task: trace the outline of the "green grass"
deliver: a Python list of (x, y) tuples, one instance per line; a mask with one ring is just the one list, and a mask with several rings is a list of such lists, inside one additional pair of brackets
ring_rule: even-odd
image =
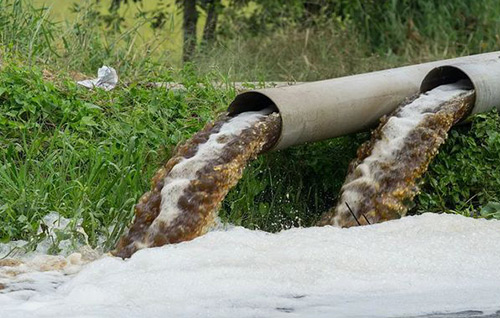
[(104, 64), (109, 64), (116, 68), (121, 76), (131, 81), (141, 78), (153, 79), (159, 74), (165, 74), (174, 65), (179, 65), (178, 61), (173, 57), (176, 53), (163, 47), (171, 40), (168, 34), (156, 34), (146, 37), (142, 29), (150, 22), (149, 16), (140, 16), (132, 23), (120, 28), (107, 27), (106, 18), (92, 0), (88, 0), (77, 2), (73, 5), (74, 16), (71, 20), (55, 22), (51, 17), (51, 7), (35, 8), (30, 1), (18, 0), (0, 0), (0, 54), (15, 53), (23, 57), (25, 63), (31, 65), (40, 64), (49, 65), (58, 71), (77, 72), (94, 75), (97, 69)]

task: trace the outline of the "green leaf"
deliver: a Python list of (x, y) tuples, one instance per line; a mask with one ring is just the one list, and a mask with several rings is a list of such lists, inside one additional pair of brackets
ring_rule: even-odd
[(91, 110), (92, 109), (102, 110), (103, 109), (99, 106), (91, 103), (85, 103), (84, 105), (87, 109)]
[(93, 118), (89, 116), (85, 116), (81, 118), (80, 122), (82, 125), (89, 126), (95, 126), (98, 124), (92, 119)]
[(491, 218), (500, 219), (500, 202), (490, 202), (484, 206), (481, 210), (480, 212), (481, 216), (485, 217), (486, 218)]

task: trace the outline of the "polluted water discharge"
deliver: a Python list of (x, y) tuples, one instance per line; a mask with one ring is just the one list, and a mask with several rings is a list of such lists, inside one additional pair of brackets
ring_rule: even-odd
[(357, 157), (351, 164), (336, 207), (323, 215), (320, 225), (333, 225), (343, 227), (372, 224), (398, 218), (405, 215), (418, 191), (418, 181), (427, 169), (430, 162), (438, 154), (438, 149), (446, 140), (449, 129), (469, 112), (474, 103), (475, 93), (464, 80), (453, 84), (443, 85), (415, 97), (404, 103), (390, 115), (382, 118), (379, 127), (372, 132), (372, 137), (358, 149)]
[(491, 314), (500, 310), (500, 254), (497, 249), (500, 238), (500, 221), (468, 218), (462, 216), (430, 214), (407, 217), (371, 226), (344, 228), (330, 227), (297, 228), (273, 234), (236, 227), (213, 231), (191, 241), (138, 251), (128, 259), (107, 256), (88, 264), (77, 274), (57, 289), (45, 288), (32, 293), (29, 298), (16, 292), (0, 294), (0, 317), (265, 317), (409, 317), (440, 313), (468, 312)]
[(241, 177), (247, 162), (272, 146), (279, 136), (281, 124), (280, 116), (268, 109), (257, 112), (245, 112), (233, 117), (225, 115), (213, 124), (208, 125), (177, 149), (173, 157), (156, 174), (153, 178), (151, 191), (145, 194), (135, 208), (135, 220), (128, 233), (122, 238), (113, 254), (122, 257), (130, 257), (137, 249), (159, 246), (189, 240), (206, 233), (209, 227), (213, 225), (219, 205), (229, 191)]
[[(246, 112), (234, 117), (225, 115), (213, 124), (209, 124), (185, 143), (177, 148), (173, 157), (153, 176), (152, 189), (141, 198), (135, 209), (136, 217), (132, 226), (128, 232), (119, 242), (114, 254), (123, 257), (129, 257), (139, 249), (190, 240), (206, 232), (214, 223), (218, 207), (228, 192), (241, 177), (245, 165), (259, 154), (271, 147), (278, 138), (281, 126), (280, 116), (268, 109), (257, 112)], [(44, 226), (38, 235), (43, 235), (42, 231), (46, 231), (47, 238), (39, 243), (36, 252), (18, 256), (10, 251), (19, 251), (23, 245), (30, 245), (21, 241), (0, 245), (0, 293), (11, 295), (18, 299), (30, 299), (33, 294), (47, 292), (56, 289), (89, 262), (104, 255), (89, 248), (88, 245), (80, 246), (77, 253), (63, 253), (57, 256), (47, 255), (50, 243), (57, 240), (54, 228), (59, 231), (68, 225), (70, 221), (50, 213), (44, 220)], [(63, 247), (70, 242), (60, 242)], [(80, 234), (85, 234), (81, 228)], [(72, 246), (66, 246), (68, 251)]]

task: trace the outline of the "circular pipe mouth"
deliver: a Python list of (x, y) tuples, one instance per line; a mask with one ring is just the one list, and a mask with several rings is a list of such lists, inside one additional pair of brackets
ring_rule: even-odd
[[(280, 113), (279, 109), (273, 101), (268, 97), (264, 94), (256, 91), (250, 91), (239, 94), (235, 99), (229, 106), (227, 111), (230, 116), (235, 116), (241, 113), (249, 111), (259, 111), (267, 108), (271, 108), (275, 112)], [(281, 124), (280, 126), (279, 137), (274, 144), (270, 147), (268, 151), (274, 151), (280, 142), (282, 138), (283, 132), (283, 120), (280, 115), (280, 120)]]
[(250, 91), (238, 95), (233, 102), (229, 105), (228, 110), (229, 115), (233, 116), (247, 111), (258, 111), (262, 110), (266, 108), (272, 108), (274, 111), (279, 112), (279, 110), (275, 103), (268, 97), (264, 94), (254, 91)]
[(451, 84), (460, 81), (464, 81), (467, 88), (471, 89), (475, 89), (474, 85), (472, 81), (468, 75), (463, 71), (457, 67), (453, 66), (441, 66), (435, 68), (428, 73), (422, 82), (420, 88), (420, 92), (424, 93), (437, 87), (441, 85)]

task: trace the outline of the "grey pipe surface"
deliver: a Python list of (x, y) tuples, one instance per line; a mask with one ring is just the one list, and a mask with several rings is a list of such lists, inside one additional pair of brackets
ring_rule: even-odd
[[(228, 108), (230, 115), (252, 110), (258, 110), (271, 106), (275, 107), (280, 113), (282, 121), (282, 129), (280, 137), (274, 148), (276, 150), (299, 144), (327, 139), (363, 130), (375, 125), (380, 117), (392, 111), (406, 98), (419, 92), (422, 81), (429, 72), (438, 66), (471, 63), (482, 63), (500, 58), (500, 51), (409, 66), (309, 83), (294, 86), (257, 90), (243, 93), (238, 95)], [(484, 106), (478, 106), (477, 110)]]

